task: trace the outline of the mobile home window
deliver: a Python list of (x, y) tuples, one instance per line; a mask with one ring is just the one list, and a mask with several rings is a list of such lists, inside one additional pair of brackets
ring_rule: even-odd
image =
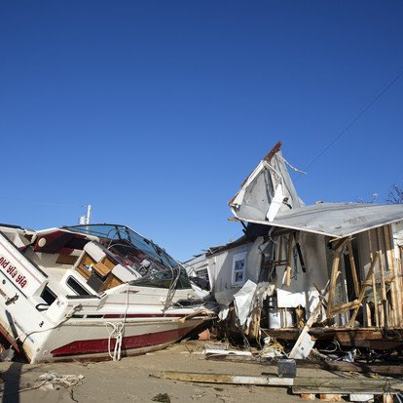
[(209, 277), (208, 270), (207, 266), (196, 270), (195, 269), (196, 276), (200, 278), (205, 279), (207, 281), (209, 281)]
[(232, 272), (232, 285), (237, 286), (242, 285), (245, 283), (246, 275), (246, 259), (247, 253), (245, 252), (234, 255), (233, 259)]

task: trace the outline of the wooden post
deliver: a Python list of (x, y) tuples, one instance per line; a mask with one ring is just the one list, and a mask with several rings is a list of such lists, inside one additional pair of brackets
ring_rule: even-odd
[(334, 299), (336, 283), (338, 277), (340, 272), (339, 273), (340, 257), (341, 253), (340, 252), (336, 252), (336, 254), (333, 259), (331, 276), (330, 281), (329, 290), (329, 294), (327, 308), (327, 317), (330, 318), (334, 303)]
[(360, 287), (358, 279), (357, 270), (353, 253), (352, 243), (351, 241), (347, 243), (347, 245), (348, 251), (352, 277), (354, 286), (355, 294), (357, 298), (360, 293)]
[(384, 319), (381, 321), (381, 325), (386, 326), (390, 325), (388, 318), (387, 303), (386, 289), (385, 278), (385, 263), (383, 250), (382, 243), (382, 238), (380, 233), (381, 229), (379, 228), (374, 230), (375, 232), (378, 250), (380, 257), (380, 263), (381, 285), (381, 295), (382, 299), (381, 300), (383, 311), (383, 315), (379, 315)]
[[(373, 300), (375, 308), (374, 310), (375, 316), (375, 323), (376, 327), (379, 327), (378, 305), (377, 293), (376, 286), (375, 267), (374, 265), (372, 276), (373, 299)], [(371, 238), (371, 231), (372, 230), (368, 231), (368, 235), (369, 247), (371, 259), (373, 262), (373, 250)]]

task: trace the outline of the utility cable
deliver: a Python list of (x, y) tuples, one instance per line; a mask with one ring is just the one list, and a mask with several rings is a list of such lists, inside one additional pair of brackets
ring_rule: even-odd
[(324, 147), (307, 165), (304, 169), (307, 169), (318, 159), (336, 143), (340, 138), (344, 136), (353, 125), (372, 107), (375, 103), (379, 101), (386, 92), (395, 84), (399, 81), (403, 74), (403, 68), (401, 68), (394, 78), (386, 83), (381, 89), (368, 103), (363, 106), (360, 110), (349, 122), (333, 139), (333, 140)]

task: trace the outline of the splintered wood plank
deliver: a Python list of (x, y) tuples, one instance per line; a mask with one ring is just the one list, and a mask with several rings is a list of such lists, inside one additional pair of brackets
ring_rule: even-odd
[[(375, 321), (376, 327), (379, 327), (378, 303), (377, 294), (375, 272), (375, 265), (373, 269), (372, 279), (373, 299), (374, 304), (375, 308), (374, 310), (375, 314)], [(371, 238), (372, 230), (371, 230), (367, 232), (368, 234), (369, 247), (371, 259), (373, 262), (373, 257), (374, 253), (378, 253), (377, 252), (373, 250), (373, 246)], [(365, 283), (368, 282), (366, 278)]]

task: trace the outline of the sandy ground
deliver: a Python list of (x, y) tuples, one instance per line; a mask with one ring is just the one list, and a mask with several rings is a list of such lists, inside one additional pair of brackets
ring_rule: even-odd
[[(3, 393), (2, 402), (46, 402), (151, 402), (159, 394), (167, 394), (172, 402), (193, 402), (197, 403), (216, 402), (275, 402), (280, 403), (284, 402), (303, 401), (297, 396), (289, 395), (286, 388), (253, 386), (213, 385), (178, 382), (160, 379), (150, 376), (164, 370), (222, 373), (238, 375), (259, 375), (263, 372), (275, 374), (276, 368), (253, 364), (229, 363), (205, 360), (202, 351), (204, 343), (192, 341), (174, 345), (164, 350), (140, 356), (124, 358), (118, 362), (111, 361), (83, 363), (75, 362), (32, 365), (19, 363), (0, 363)], [(75, 374), (84, 376), (80, 384), (68, 389), (63, 387), (58, 390), (29, 390), (40, 375), (53, 371), (60, 375)], [(305, 369), (299, 370), (298, 375), (319, 377), (332, 377), (337, 375), (324, 371)], [(28, 390), (21, 391), (24, 387)]]

